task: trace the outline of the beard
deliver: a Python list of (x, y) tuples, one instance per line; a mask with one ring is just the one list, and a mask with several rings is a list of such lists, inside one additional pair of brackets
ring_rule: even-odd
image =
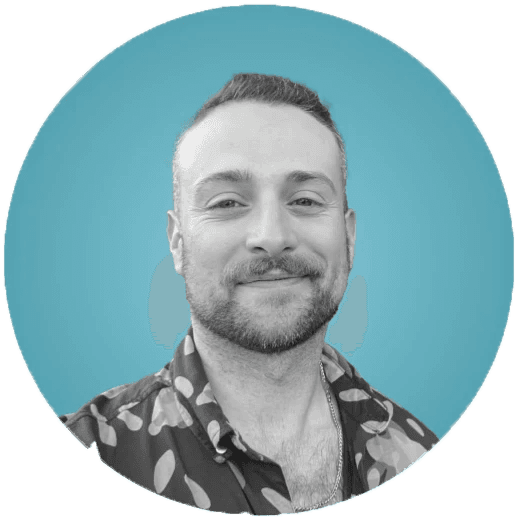
[[(347, 267), (344, 267), (324, 283), (325, 267), (321, 262), (313, 257), (288, 255), (277, 258), (265, 258), (241, 263), (225, 270), (218, 287), (207, 288), (197, 282), (187, 253), (185, 251), (183, 260), (186, 286), (186, 296), (191, 308), (191, 313), (204, 327), (220, 337), (248, 350), (259, 352), (263, 354), (279, 354), (307, 341), (329, 322), (337, 312), (347, 281)], [(309, 282), (310, 294), (294, 295), (290, 289), (274, 291), (253, 304), (238, 302), (238, 285), (252, 277), (260, 276), (275, 269), (280, 270), (294, 276), (303, 275)]]

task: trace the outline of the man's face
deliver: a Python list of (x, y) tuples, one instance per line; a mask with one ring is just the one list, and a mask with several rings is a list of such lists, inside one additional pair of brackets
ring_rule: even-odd
[(336, 312), (345, 290), (354, 250), (355, 220), (351, 210), (343, 214), (343, 185), (338, 145), (332, 133), (312, 116), (295, 107), (283, 105), (277, 106), (253, 102), (232, 102), (218, 107), (185, 135), (178, 153), (181, 185), (180, 217), (169, 211), (169, 239), (177, 272), (185, 277), (188, 298), (193, 317), (211, 331), (245, 348), (266, 353), (285, 351), (307, 340), (324, 326)]

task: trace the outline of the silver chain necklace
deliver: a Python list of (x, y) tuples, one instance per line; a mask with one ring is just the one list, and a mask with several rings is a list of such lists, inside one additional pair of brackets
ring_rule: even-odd
[(333, 421), (338, 434), (338, 445), (339, 449), (338, 454), (339, 460), (338, 464), (337, 475), (333, 489), (329, 497), (323, 501), (306, 508), (302, 507), (297, 507), (292, 504), (294, 512), (299, 512), (308, 511), (326, 506), (334, 499), (339, 488), (341, 479), (343, 462), (343, 438), (341, 428), (339, 424), (331, 396), (330, 389), (326, 379), (322, 362), (320, 360), (320, 371), (322, 380)]

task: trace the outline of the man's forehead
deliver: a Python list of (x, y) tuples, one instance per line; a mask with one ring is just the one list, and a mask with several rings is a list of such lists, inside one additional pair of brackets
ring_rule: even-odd
[(240, 101), (224, 104), (212, 110), (205, 118), (190, 129), (184, 136), (179, 146), (176, 159), (182, 174), (192, 171), (191, 175), (199, 175), (206, 170), (227, 168), (230, 161), (256, 163), (277, 163), (291, 162), (301, 169), (303, 163), (312, 164), (312, 169), (326, 163), (326, 169), (340, 168), (339, 146), (332, 132), (314, 117), (299, 108), (288, 105), (272, 105), (260, 102)]

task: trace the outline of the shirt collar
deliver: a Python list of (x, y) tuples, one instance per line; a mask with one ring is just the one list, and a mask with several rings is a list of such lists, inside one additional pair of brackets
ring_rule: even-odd
[(217, 462), (221, 462), (231, 454), (227, 447), (227, 439), (235, 435), (235, 431), (231, 426), (213, 395), (210, 384), (205, 373), (201, 358), (194, 344), (192, 327), (190, 327), (186, 336), (177, 347), (173, 361), (167, 365), (171, 373), (172, 383), (181, 412), (185, 408), (189, 428), (211, 453)]
[[(231, 425), (214, 397), (199, 354), (194, 344), (192, 327), (177, 348), (173, 359), (160, 374), (168, 374), (176, 395), (179, 410), (191, 430), (212, 454), (215, 461), (222, 462), (230, 456), (232, 445), (260, 461), (264, 458), (246, 447), (237, 431)], [(322, 355), (322, 362), (326, 377), (338, 403), (339, 409), (359, 423), (366, 432), (377, 434), (385, 431), (392, 417), (392, 404), (381, 397), (358, 373), (350, 363), (331, 346), (324, 344)]]
[(386, 430), (391, 420), (393, 413), (393, 404), (385, 399), (365, 381), (350, 363), (330, 345), (325, 343), (321, 357), (326, 377), (337, 400), (340, 410), (360, 424), (367, 433), (379, 434)]

